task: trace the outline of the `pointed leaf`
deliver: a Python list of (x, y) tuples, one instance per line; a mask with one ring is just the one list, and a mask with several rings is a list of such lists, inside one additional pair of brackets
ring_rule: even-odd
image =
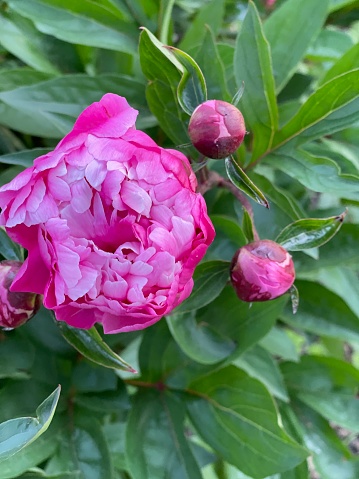
[(270, 201), (283, 211), (293, 220), (301, 219), (307, 215), (304, 210), (300, 204), (288, 190), (280, 187), (272, 181), (265, 176), (265, 173), (259, 174), (251, 172), (251, 177), (254, 183), (263, 191)]
[(260, 18), (254, 3), (250, 0), (247, 13), (236, 41), (236, 47), (234, 59), (234, 70), (238, 88), (245, 82), (245, 91), (239, 103), (239, 108), (242, 112), (248, 129), (253, 135), (253, 153), (252, 159), (256, 159), (271, 147), (274, 134), (278, 126), (278, 115), (269, 45), (264, 35)]
[(136, 371), (111, 349), (102, 339), (100, 335), (94, 327), (88, 330), (75, 328), (62, 321), (58, 321), (57, 324), (61, 331), (64, 338), (79, 352), (88, 359), (102, 366), (109, 368), (134, 372)]
[[(228, 91), (224, 65), (222, 56), (219, 51), (219, 45), (216, 43), (214, 35), (211, 29), (206, 24), (205, 35), (203, 40), (199, 47), (189, 49), (189, 52), (194, 58), (199, 65), (202, 71), (206, 81), (208, 96), (211, 100), (213, 98), (230, 101), (230, 95)], [(207, 61), (209, 57), (212, 61)]]
[(0, 462), (6, 460), (24, 448), (24, 447), (29, 445), (48, 429), (53, 417), (59, 399), (61, 388), (59, 385), (55, 390), (36, 410), (37, 418), (27, 417), (9, 420), (0, 424)]
[(169, 137), (175, 144), (183, 144), (188, 143), (189, 139), (185, 123), (187, 116), (182, 110), (178, 103), (177, 96), (177, 88), (183, 72), (183, 68), (174, 55), (150, 32), (143, 27), (140, 37), (139, 50), (141, 67), (144, 74), (150, 82), (147, 87), (146, 92), (146, 96), (149, 107), (151, 111), (158, 119), (160, 126)]
[(325, 135), (328, 135), (352, 125), (355, 121), (359, 119), (359, 83), (358, 81), (359, 69), (357, 69), (343, 74), (324, 84), (311, 95), (295, 115), (275, 136), (273, 142), (273, 149), (284, 148), (294, 148), (302, 144)]
[(358, 192), (359, 190), (359, 175), (347, 174), (343, 174), (335, 161), (326, 157), (321, 157), (313, 155), (303, 150), (297, 150), (287, 154), (280, 152), (271, 155), (266, 158), (266, 162), (275, 168), (279, 169), (311, 190), (324, 193), (332, 193), (345, 198), (348, 194)]
[(185, 414), (183, 401), (172, 393), (149, 390), (138, 394), (135, 398), (134, 404), (130, 414), (126, 433), (127, 463), (133, 479), (169, 478), (194, 479), (201, 477), (201, 473), (184, 434), (184, 422)]
[(174, 55), (182, 65), (184, 69), (181, 80), (178, 85), (177, 96), (178, 101), (183, 110), (189, 115), (191, 115), (197, 106), (207, 100), (207, 91), (205, 79), (201, 70), (198, 65), (192, 57), (186, 53), (173, 47), (167, 47)]
[(226, 158), (225, 161), (226, 171), (228, 176), (230, 180), (238, 189), (242, 191), (255, 201), (261, 205), (269, 209), (269, 204), (267, 200), (261, 191), (256, 186), (246, 174), (239, 166), (233, 158)]
[(324, 76), (321, 80), (319, 84), (320, 86), (336, 77), (341, 75), (349, 71), (359, 68), (359, 43), (356, 43), (353, 47), (348, 50), (345, 54), (338, 59), (330, 69), (326, 72)]
[(35, 27), (32, 22), (17, 15), (12, 13), (8, 14), (3, 13), (0, 17), (0, 44), (7, 50), (20, 59), (25, 63), (33, 68), (43, 72), (56, 74), (60, 73), (56, 67), (48, 60), (46, 53), (46, 36), (41, 34)]
[(270, 395), (262, 384), (234, 366), (229, 366), (223, 369), (213, 372), (190, 384), (189, 388), (188, 409), (191, 421), (206, 442), (227, 461), (237, 467), (246, 474), (256, 479), (263, 478), (269, 475), (291, 469), (304, 460), (307, 454), (305, 450), (289, 437), (279, 425), (275, 405)]
[(330, 240), (340, 229), (347, 213), (345, 210), (343, 213), (337, 216), (320, 219), (309, 218), (299, 220), (289, 225), (283, 229), (276, 239), (276, 242), (280, 244), (289, 251), (300, 251), (302, 250), (321, 246)]
[(318, 2), (311, 0), (287, 0), (278, 7), (274, 11), (264, 23), (264, 31), (270, 45), (273, 66), (273, 70), (277, 91), (281, 91), (284, 86), (293, 74), (298, 64), (303, 57), (310, 43), (318, 35), (327, 15), (328, 9), (328, 0), (322, 0)]
[(75, 2), (67, 2), (63, 5), (50, 4), (45, 0), (10, 0), (8, 3), (9, 7), (21, 15), (33, 21), (39, 31), (71, 43), (109, 49), (134, 54), (136, 53), (136, 41), (132, 25), (115, 16), (109, 16), (104, 8), (86, 0), (82, 0), (78, 10)]

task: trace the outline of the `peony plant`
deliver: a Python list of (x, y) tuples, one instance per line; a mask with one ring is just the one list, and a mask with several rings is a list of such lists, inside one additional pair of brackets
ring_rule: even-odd
[(357, 479), (359, 475), (357, 456), (359, 360), (358, 253), (359, 225), (358, 92), (357, 0), (201, 0), (195, 1), (91, 0), (5, 0), (0, 12), (0, 479), (333, 479)]

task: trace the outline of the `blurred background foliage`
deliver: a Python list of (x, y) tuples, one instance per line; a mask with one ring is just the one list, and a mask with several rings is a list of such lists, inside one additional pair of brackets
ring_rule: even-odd
[[(235, 0), (10, 0), (0, 2), (0, 184), (5, 184), (40, 155), (53, 148), (71, 128), (80, 111), (109, 91), (123, 96), (140, 112), (137, 125), (163, 146), (181, 148), (195, 163), (198, 159), (187, 138), (188, 115), (180, 109), (176, 89), (182, 75), (154, 41), (149, 31), (165, 44), (176, 46), (194, 57), (206, 78), (208, 97), (230, 101), (244, 80), (246, 86), (239, 107), (244, 114), (249, 133), (235, 158), (270, 201), (270, 211), (252, 201), (255, 225), (261, 238), (275, 239), (284, 227), (300, 219), (333, 217), (348, 208), (346, 220), (338, 234), (323, 246), (293, 252), (301, 306), (294, 317), (287, 295), (267, 303), (245, 304), (237, 298), (228, 282), (228, 265), (235, 251), (252, 238), (248, 220), (239, 201), (225, 188), (213, 188), (204, 195), (218, 235), (195, 276), (195, 290), (192, 297), (172, 315), (145, 331), (104, 337), (105, 342), (139, 373), (133, 374), (108, 360), (105, 368), (92, 351), (101, 340), (96, 337), (85, 352), (74, 339), (75, 349), (63, 338), (71, 334), (58, 329), (49, 312), (43, 309), (29, 323), (14, 331), (0, 332), (0, 423), (19, 417), (35, 416), (36, 409), (48, 395), (39, 429), (33, 429), (24, 448), (14, 434), (20, 423), (5, 423), (0, 434), (0, 478), (122, 479), (308, 479), (357, 479), (359, 475), (358, 445), (359, 323), (359, 0), (286, 0), (250, 2)], [(7, 259), (21, 258), (22, 253), (1, 230), (0, 254)], [(223, 162), (208, 161), (208, 168), (225, 175)], [(58, 405), (50, 394), (59, 384), (63, 387)], [(11, 440), (20, 447), (7, 452)]]

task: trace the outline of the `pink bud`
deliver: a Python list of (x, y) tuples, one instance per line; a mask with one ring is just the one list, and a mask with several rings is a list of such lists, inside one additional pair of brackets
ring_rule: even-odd
[(7, 260), (0, 262), (0, 326), (6, 328), (12, 329), (20, 326), (26, 322), (36, 314), (41, 304), (41, 296), (33, 293), (19, 292), (14, 292), (10, 291), (10, 287), (22, 264), (21, 262), (17, 261)]
[(242, 300), (247, 302), (264, 301), (270, 300), (278, 297), (284, 294), (293, 284), (295, 277), (294, 265), (291, 256), (283, 247), (271, 240), (261, 240), (250, 243), (244, 246), (237, 251), (232, 261), (231, 270), (231, 281), (238, 297)]
[(196, 108), (191, 117), (188, 129), (189, 136), (193, 144), (198, 151), (207, 157), (215, 159), (220, 159), (225, 158), (234, 153), (241, 144), (246, 133), (244, 120), (242, 114), (236, 107), (229, 103), (218, 100), (210, 100), (203, 103)]

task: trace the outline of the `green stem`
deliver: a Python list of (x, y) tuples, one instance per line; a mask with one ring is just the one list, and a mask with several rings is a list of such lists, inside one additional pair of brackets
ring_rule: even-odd
[[(160, 27), (160, 30), (159, 39), (162, 43), (167, 44), (168, 42), (170, 23), (172, 11), (175, 1), (176, 0), (163, 0), (161, 6), (161, 10), (162, 14), (161, 15), (162, 19)], [(163, 4), (166, 3), (165, 7)]]

